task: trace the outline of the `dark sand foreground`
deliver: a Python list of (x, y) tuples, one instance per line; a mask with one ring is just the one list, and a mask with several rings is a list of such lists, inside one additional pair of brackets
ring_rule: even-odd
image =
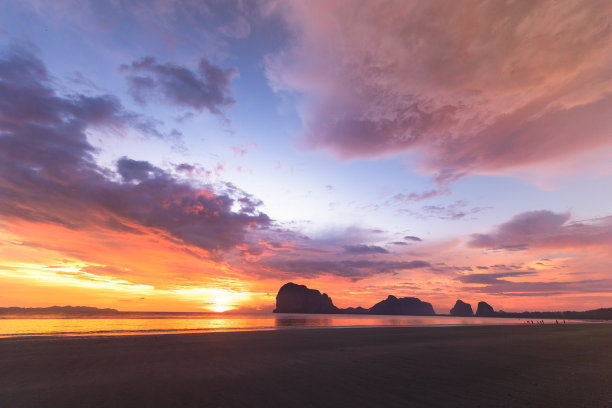
[(612, 407), (612, 325), (608, 324), (572, 325), (421, 328), (376, 328), (292, 330), (281, 331), (166, 335), (156, 336), (0, 339), (0, 406), (6, 407), (390, 407)]

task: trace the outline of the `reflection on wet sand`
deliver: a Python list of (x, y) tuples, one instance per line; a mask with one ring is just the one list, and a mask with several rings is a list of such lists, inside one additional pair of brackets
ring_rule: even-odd
[(329, 318), (297, 317), (276, 317), (275, 322), (276, 327), (327, 327), (333, 325), (333, 320)]

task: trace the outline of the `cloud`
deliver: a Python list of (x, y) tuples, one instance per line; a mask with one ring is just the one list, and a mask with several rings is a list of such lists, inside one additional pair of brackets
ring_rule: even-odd
[[(239, 248), (244, 253), (246, 261), (242, 267), (252, 276), (257, 276), (267, 279), (276, 279), (313, 278), (321, 276), (328, 276), (342, 278), (349, 278), (354, 281), (382, 274), (396, 274), (415, 269), (426, 269), (431, 267), (430, 263), (414, 255), (391, 252), (382, 246), (378, 245), (356, 243), (356, 239), (366, 241), (378, 238), (375, 242), (386, 239), (380, 236), (381, 230), (372, 228), (366, 229), (354, 227), (340, 230), (332, 230), (314, 237), (303, 236), (293, 230), (267, 229), (257, 233), (258, 241), (251, 239)], [(384, 260), (379, 259), (384, 254)]]
[(447, 265), (444, 261), (436, 264), (430, 269), (434, 272), (441, 274), (441, 273), (448, 274), (455, 274), (458, 272), (464, 272), (473, 270), (471, 266), (467, 266)]
[(237, 73), (235, 68), (225, 69), (211, 64), (206, 58), (202, 58), (195, 71), (172, 63), (161, 64), (156, 61), (154, 57), (146, 57), (135, 61), (128, 65), (121, 65), (120, 69), (122, 73), (126, 74), (126, 78), (130, 86), (130, 92), (135, 101), (145, 105), (151, 97), (157, 97), (177, 106), (191, 108), (201, 111), (205, 109), (214, 114), (219, 114), (226, 108), (232, 106), (235, 102), (230, 93), (230, 81)]
[(493, 232), (486, 234), (473, 234), (469, 244), (472, 247), (478, 247), (502, 249), (525, 249), (528, 245), (528, 241), (532, 241), (534, 237), (540, 237), (558, 231), (560, 227), (568, 221), (570, 217), (569, 214), (559, 214), (546, 210), (526, 212), (514, 216), (510, 220), (496, 228)]
[[(274, 228), (269, 217), (260, 211), (262, 202), (230, 183), (196, 184), (186, 177), (206, 170), (183, 162), (166, 171), (150, 162), (123, 157), (118, 159), (114, 168), (101, 168), (95, 161), (96, 150), (89, 144), (86, 134), (94, 126), (98, 132), (106, 132), (115, 128), (135, 126), (134, 116), (111, 96), (87, 97), (77, 94), (69, 97), (57, 95), (42, 62), (31, 54), (13, 53), (0, 60), (0, 106), (11, 108), (0, 111), (0, 170), (3, 176), (0, 182), (0, 211), (5, 222), (23, 221), (71, 229), (75, 235), (96, 231), (95, 236), (134, 234), (139, 234), (145, 239), (164, 240), (200, 261), (217, 253), (237, 271), (254, 276), (281, 278), (329, 275), (356, 280), (379, 274), (395, 274), (404, 271), (429, 267), (430, 263), (417, 259), (408, 260), (397, 257), (384, 261), (368, 258), (389, 252), (381, 246), (369, 243), (387, 240), (383, 230), (351, 228), (326, 232), (309, 240), (294, 231)], [(98, 259), (98, 264), (116, 267), (113, 263)], [(347, 252), (351, 255), (359, 254), (359, 259), (345, 259)], [(78, 258), (83, 255), (78, 251), (72, 254)], [(20, 105), (11, 100), (28, 102)]]
[(449, 182), (469, 173), (491, 173), (514, 167), (559, 160), (612, 144), (609, 131), (611, 124), (612, 92), (612, 27), (609, 23), (612, 5), (605, 1), (594, 1), (587, 4), (561, 3), (546, 0), (502, 3), (476, 0), (465, 3), (398, 1), (375, 2), (328, 1), (277, 3), (276, 10), (291, 30), (293, 44), (266, 59), (266, 72), (271, 84), (277, 92), (294, 92), (302, 97), (299, 113), (305, 125), (303, 147), (328, 151), (343, 159), (370, 158), (415, 151), (419, 153), (421, 167), (435, 175), (438, 182)]
[(132, 182), (140, 182), (162, 176), (163, 172), (162, 171), (146, 161), (140, 161), (132, 160), (126, 157), (123, 157), (117, 161), (117, 171), (125, 181)]
[(116, 98), (106, 95), (92, 97), (81, 95), (60, 96), (53, 90), (50, 76), (42, 62), (31, 54), (21, 51), (11, 51), (0, 57), (0, 175), (0, 211), (4, 220), (17, 219), (33, 222), (53, 224), (76, 230), (96, 228), (136, 232), (144, 228), (159, 232), (164, 237), (193, 245), (211, 252), (230, 249), (243, 242), (248, 231), (270, 227), (271, 219), (257, 209), (262, 203), (229, 183), (221, 183), (216, 189), (209, 185), (194, 185), (176, 178), (172, 174), (145, 161), (137, 161), (124, 157), (118, 160), (115, 174), (97, 165), (94, 159), (95, 149), (87, 140), (87, 132), (93, 128), (101, 132), (113, 131), (118, 128), (140, 126), (138, 117), (125, 110)]
[(472, 247), (508, 250), (524, 250), (532, 247), (557, 249), (572, 248), (576, 249), (596, 246), (607, 247), (612, 246), (612, 216), (603, 217), (580, 222), (571, 221), (570, 213), (556, 213), (546, 210), (540, 210), (517, 214), (508, 221), (500, 225), (489, 233), (472, 235), (468, 245)]
[(450, 190), (446, 188), (442, 188), (440, 189), (435, 189), (427, 191), (420, 193), (408, 193), (410, 194), (399, 193), (392, 197), (392, 200), (398, 202), (406, 202), (417, 201), (415, 202), (426, 200), (438, 196), (446, 196), (451, 194)]
[(251, 31), (251, 27), (249, 23), (244, 16), (238, 16), (228, 24), (220, 27), (219, 30), (222, 33), (232, 38), (240, 39), (248, 37)]
[(421, 208), (421, 212), (414, 211), (409, 209), (402, 209), (401, 212), (409, 214), (415, 217), (424, 219), (429, 218), (436, 218), (446, 220), (473, 219), (473, 215), (477, 214), (491, 207), (469, 207), (469, 203), (462, 200), (458, 200), (451, 204), (445, 205), (434, 205), (424, 206)]
[(372, 245), (367, 245), (362, 244), (358, 245), (349, 245), (344, 247), (346, 253), (351, 254), (359, 255), (364, 254), (387, 254), (390, 252), (383, 247)]
[(104, 37), (102, 43), (106, 42), (117, 34), (116, 41), (123, 46), (127, 43), (137, 44), (142, 48), (152, 44), (158, 49), (163, 48), (170, 52), (176, 52), (177, 48), (184, 46), (217, 54), (225, 52), (229, 40), (248, 38), (251, 32), (251, 17), (257, 10), (257, 5), (250, 1), (236, 0), (229, 0), (221, 2), (213, 0), (190, 1), (144, 0), (119, 1), (113, 0), (65, 0), (54, 2), (35, 0), (22, 0), (18, 5), (37, 15), (49, 25), (56, 24), (72, 30), (76, 34), (100, 35)]
[(241, 146), (231, 146), (230, 148), (232, 151), (234, 155), (234, 157), (239, 157), (237, 156), (244, 157), (248, 151), (246, 148), (240, 145)]
[(296, 278), (294, 277), (309, 278), (313, 278), (324, 275), (330, 275), (358, 280), (379, 274), (397, 273), (401, 271), (424, 268), (431, 266), (428, 262), (422, 260), (404, 261), (344, 260), (313, 260), (301, 259), (297, 260), (285, 259), (274, 259), (264, 263), (264, 268), (272, 268), (275, 277)]
[(422, 241), (422, 239), (416, 236), (404, 236), (405, 241), (406, 240), (420, 242)]
[(500, 282), (503, 278), (510, 277), (516, 277), (520, 276), (529, 275), (533, 272), (523, 272), (517, 271), (515, 272), (489, 273), (483, 273), (464, 275), (457, 277), (457, 281), (458, 280), (464, 283), (475, 284), (492, 284)]
[(529, 272), (507, 272), (509, 273), (477, 274), (466, 275), (456, 278), (460, 281), (467, 284), (475, 284), (478, 286), (464, 286), (463, 290), (483, 293), (510, 296), (549, 296), (575, 293), (579, 294), (592, 293), (607, 293), (612, 291), (612, 279), (591, 279), (575, 281), (511, 281), (504, 279), (510, 277), (519, 277), (533, 274)]

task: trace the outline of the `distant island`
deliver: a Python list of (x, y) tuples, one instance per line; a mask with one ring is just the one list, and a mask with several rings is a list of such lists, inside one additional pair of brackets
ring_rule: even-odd
[[(272, 313), (343, 314), (396, 315), (429, 316), (446, 314), (436, 314), (432, 305), (415, 297), (405, 297), (399, 298), (390, 294), (385, 299), (368, 308), (358, 307), (338, 308), (333, 304), (333, 300), (326, 294), (299, 284), (290, 282), (285, 284), (280, 288), (276, 297), (276, 306)], [(495, 311), (493, 307), (484, 301), (479, 301), (475, 314), (470, 304), (458, 299), (447, 315), (465, 317), (485, 317), (518, 318), (527, 320), (538, 319), (567, 319), (612, 320), (612, 308), (602, 308), (584, 311), (557, 311), (545, 312), (533, 311), (515, 312)], [(0, 307), (0, 317), (48, 315), (54, 315), (68, 317), (85, 317), (128, 316), (134, 313), (141, 315), (202, 315), (202, 312), (127, 312), (109, 308), (101, 308), (85, 306), (53, 306), (49, 307)]]
[(0, 316), (5, 315), (48, 315), (53, 314), (75, 316), (120, 314), (119, 310), (108, 308), (100, 308), (84, 306), (53, 306), (49, 307), (36, 307), (32, 308), (12, 307), (4, 307), (0, 308)]
[[(436, 315), (431, 304), (414, 297), (408, 297), (400, 298), (390, 295), (384, 300), (368, 308), (359, 307), (339, 308), (334, 305), (332, 299), (326, 294), (311, 288), (290, 282), (281, 287), (276, 297), (276, 307), (272, 313), (300, 313), (323, 314), (361, 314), (384, 315), (406, 315), (425, 316)], [(449, 312), (450, 316), (477, 317), (492, 317), (538, 319), (583, 319), (606, 320), (612, 319), (612, 308), (604, 308), (579, 312), (575, 311), (535, 312), (513, 312), (495, 311), (491, 305), (483, 301), (479, 302), (475, 314), (469, 303), (458, 300)]]
[(281, 287), (276, 297), (276, 307), (273, 312), (276, 313), (309, 313), (332, 314), (367, 314), (390, 315), (436, 315), (431, 304), (412, 297), (400, 298), (390, 295), (384, 300), (367, 309), (361, 307), (341, 309), (335, 306), (331, 298), (326, 294), (314, 289), (309, 289), (304, 285), (300, 285), (290, 282)]

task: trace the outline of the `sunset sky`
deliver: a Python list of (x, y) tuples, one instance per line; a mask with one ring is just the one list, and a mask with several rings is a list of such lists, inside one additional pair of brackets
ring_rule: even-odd
[(447, 313), (458, 298), (474, 305), (484, 299), (497, 310), (583, 310), (612, 306), (612, 3), (608, 1), (380, 1), (10, 0), (0, 2), (0, 306), (85, 305), (139, 311), (271, 311), (280, 285), (291, 280), (328, 293), (338, 307), (371, 306), (388, 295), (413, 296), (432, 303), (437, 313)]

